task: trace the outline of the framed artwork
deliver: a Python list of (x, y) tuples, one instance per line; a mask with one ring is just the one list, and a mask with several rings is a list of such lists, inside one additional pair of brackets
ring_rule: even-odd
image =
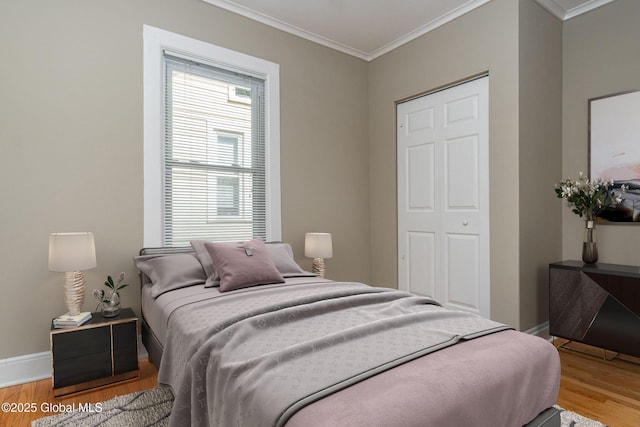
[(599, 215), (598, 222), (627, 223), (635, 223), (640, 224), (640, 91), (631, 91), (594, 98), (589, 100), (589, 175), (591, 180), (598, 178), (605, 180), (614, 180), (614, 193), (624, 184), (628, 186), (628, 190), (623, 194), (623, 201), (615, 208), (606, 210)]

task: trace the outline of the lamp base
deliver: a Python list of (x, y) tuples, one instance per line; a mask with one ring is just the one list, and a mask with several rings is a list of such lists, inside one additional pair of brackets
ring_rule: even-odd
[(78, 271), (74, 272), (65, 272), (65, 282), (64, 286), (65, 292), (65, 297), (64, 297), (67, 308), (70, 315), (76, 315), (80, 314), (84, 302), (85, 286), (85, 280), (84, 276), (81, 272)]
[(312, 269), (312, 273), (316, 274), (324, 279), (325, 275), (325, 266), (324, 259), (322, 258), (314, 258), (313, 260)]

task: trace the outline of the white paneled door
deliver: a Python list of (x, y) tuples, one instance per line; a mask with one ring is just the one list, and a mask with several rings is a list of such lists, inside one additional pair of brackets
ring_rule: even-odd
[(397, 109), (398, 231), (398, 254), (399, 288), (417, 294), (432, 297), (448, 308), (466, 310), (490, 318), (489, 243), (488, 113), (488, 77), (484, 77), (399, 104)]

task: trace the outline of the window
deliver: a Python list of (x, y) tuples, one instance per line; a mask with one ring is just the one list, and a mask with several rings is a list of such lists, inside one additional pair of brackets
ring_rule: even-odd
[[(164, 99), (164, 184), (165, 188), (163, 228), (164, 232), (164, 245), (183, 245), (195, 239), (230, 241), (244, 241), (258, 236), (266, 240), (265, 189), (265, 153), (264, 80), (174, 56), (164, 51), (165, 82)], [(234, 88), (239, 83), (251, 88), (245, 92), (251, 96), (251, 103), (236, 103), (227, 96), (230, 88)]]
[[(248, 179), (251, 170), (247, 169), (245, 174), (240, 173), (240, 165), (238, 157), (238, 147), (244, 139), (237, 135), (225, 135), (216, 133), (213, 138), (213, 144), (211, 164), (237, 168), (237, 171), (225, 172), (224, 167), (219, 172), (210, 174), (207, 186), (209, 193), (207, 202), (208, 222), (225, 219), (225, 217), (240, 219), (244, 217), (249, 221), (249, 216), (252, 212), (252, 207), (248, 204), (253, 202), (251, 195), (254, 187)], [(254, 227), (260, 227), (263, 223), (263, 218), (258, 218)], [(262, 237), (264, 233), (255, 233)], [(243, 203), (241, 207), (241, 198)]]
[(144, 26), (145, 61), (144, 65), (145, 89), (145, 131), (144, 246), (185, 246), (192, 240), (240, 241), (259, 236), (266, 240), (280, 240), (280, 222), (278, 92), (278, 66), (272, 63), (164, 31)]
[(251, 103), (251, 90), (250, 88), (235, 86), (229, 86), (228, 94), (229, 100), (242, 103)]
[(210, 211), (215, 212), (216, 217), (239, 217), (241, 212), (240, 205), (240, 186), (239, 177), (231, 176), (218, 176), (216, 179), (215, 189), (216, 187), (216, 196), (213, 201)]

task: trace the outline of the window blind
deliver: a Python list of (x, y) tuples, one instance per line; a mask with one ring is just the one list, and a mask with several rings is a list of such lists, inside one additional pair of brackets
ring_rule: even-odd
[(187, 246), (191, 240), (205, 240), (225, 242), (245, 241), (255, 237), (266, 239), (266, 173), (264, 80), (165, 53), (164, 148), (164, 195), (163, 242), (165, 246)]

